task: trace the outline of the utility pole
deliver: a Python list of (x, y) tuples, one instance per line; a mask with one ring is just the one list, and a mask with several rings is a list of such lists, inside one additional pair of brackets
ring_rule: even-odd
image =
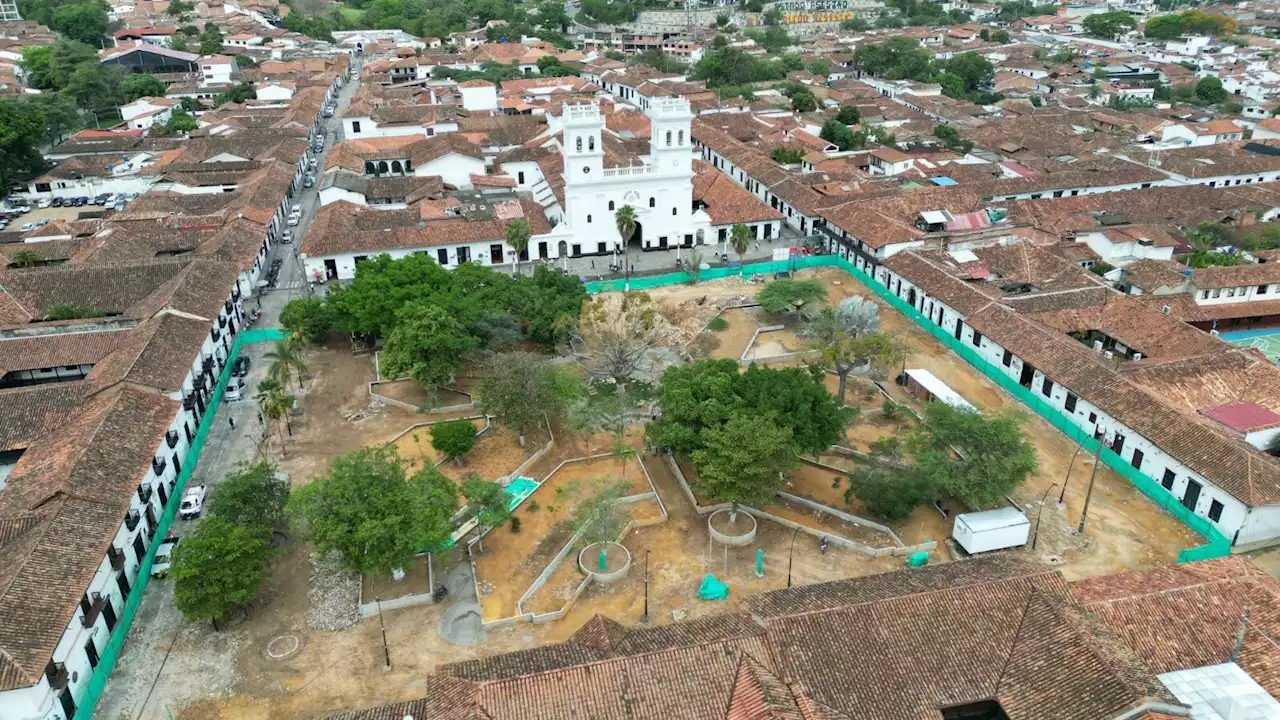
[(640, 620), (641, 624), (648, 624), (649, 620), (649, 585), (650, 581), (649, 570), (649, 560), (650, 550), (646, 548), (645, 557), (644, 588), (644, 609)]
[(380, 597), (375, 597), (375, 601), (377, 605), (381, 631), (382, 640), (384, 647), (384, 658), (385, 662), (384, 671), (390, 671), (391, 665), (389, 654), (389, 647), (387, 641), (384, 622), (380, 602)]
[(1106, 430), (1099, 427), (1100, 433), (1096, 440), (1096, 445), (1094, 453), (1094, 462), (1087, 489), (1086, 496), (1078, 529), (1078, 534), (1083, 534), (1085, 529), (1086, 522), (1095, 480), (1100, 458), (1100, 451), (1106, 439)]
[(1082, 444), (1078, 443), (1077, 447), (1069, 464), (1068, 470), (1064, 479), (1064, 480), (1058, 501), (1058, 505), (1062, 505), (1065, 501), (1065, 494), (1069, 481), (1070, 475), (1077, 457), (1082, 449)]
[(793, 533), (790, 544), (788, 559), (787, 586), (789, 589), (792, 585), (792, 569), (795, 540), (800, 528), (798, 527), (793, 529)]

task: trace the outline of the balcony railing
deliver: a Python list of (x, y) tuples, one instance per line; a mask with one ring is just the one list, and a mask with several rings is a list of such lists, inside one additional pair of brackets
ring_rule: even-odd
[(142, 516), (135, 510), (129, 510), (125, 517), (125, 525), (128, 530), (131, 531), (135, 530)]
[[(106, 603), (105, 598), (99, 593), (95, 592), (91, 594), (91, 598), (81, 620), (83, 628), (92, 628)], [(82, 600), (82, 607), (86, 604)]]
[(45, 676), (49, 683), (52, 690), (56, 692), (62, 690), (68, 685), (69, 675), (64, 663), (50, 661), (45, 668)]

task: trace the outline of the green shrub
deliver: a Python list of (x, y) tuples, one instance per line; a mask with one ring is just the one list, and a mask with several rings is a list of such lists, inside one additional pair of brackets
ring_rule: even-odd
[(728, 322), (721, 316), (716, 316), (709, 321), (706, 328), (714, 332), (722, 332), (728, 328)]

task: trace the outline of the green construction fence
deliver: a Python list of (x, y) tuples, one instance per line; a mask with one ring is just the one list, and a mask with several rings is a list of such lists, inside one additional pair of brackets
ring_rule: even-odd
[[(281, 330), (270, 328), (255, 328), (240, 332), (233, 343), (228, 359), (212, 394), (209, 407), (200, 423), (193, 441), (188, 451), (169, 503), (159, 519), (155, 537), (159, 539), (166, 537), (181, 503), (176, 501), (180, 498), (196, 467), (221, 403), (234, 361), (239, 355), (242, 345), (275, 341), (287, 337)], [(143, 559), (133, 588), (107, 645), (100, 653), (100, 660), (93, 673), (84, 696), (79, 700), (73, 720), (90, 720), (117, 661), (151, 578), (150, 573), (160, 542), (153, 540)]]
[[(913, 307), (892, 293), (879, 282), (836, 254), (795, 258), (787, 261), (773, 261), (704, 270), (699, 274), (699, 281), (717, 279), (734, 275), (751, 276), (811, 268), (832, 267), (841, 269), (871, 289), (876, 295), (980, 371), (990, 380), (1022, 402), (1090, 453), (1095, 451), (1098, 441), (1056, 408), (1043, 401), (973, 349), (927, 319)], [(1104, 445), (1100, 451), (1100, 459), (1158, 505), (1205, 539), (1206, 544), (1179, 550), (1178, 561), (1185, 562), (1222, 557), (1230, 553), (1230, 541), (1213, 523), (1185, 507), (1156, 481), (1136, 469)], [(690, 282), (689, 273), (677, 272), (654, 276), (634, 277), (628, 286), (634, 291)], [(626, 280), (612, 279), (585, 283), (589, 293), (621, 291)]]

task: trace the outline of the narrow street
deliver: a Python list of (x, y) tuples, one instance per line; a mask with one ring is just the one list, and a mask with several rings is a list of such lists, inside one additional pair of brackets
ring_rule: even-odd
[[(172, 578), (151, 580), (143, 598), (123, 652), (106, 687), (96, 713), (97, 717), (126, 720), (164, 719), (194, 698), (228, 691), (236, 681), (235, 662), (241, 638), (233, 632), (213, 632), (207, 623), (188, 623), (174, 605)], [(267, 363), (263, 357), (271, 346), (264, 344), (246, 345), (242, 354), (252, 362), (241, 400), (222, 402), (210, 428), (208, 439), (187, 487), (203, 485), (210, 491), (239, 463), (258, 459), (268, 427), (262, 423), (253, 394), (256, 385), (266, 375)], [(258, 326), (278, 326), (279, 312), (290, 299), (309, 293), (295, 249), (319, 207), (318, 192), (313, 188), (301, 190), (292, 202), (302, 205), (302, 213), (292, 245), (276, 244), (267, 257), (283, 260), (277, 287), (261, 297), (263, 316)], [(325, 120), (326, 148), (318, 157), (318, 176), (324, 167), (325, 152), (339, 140), (341, 129), (340, 115), (349, 103), (359, 81), (354, 79), (341, 88), (334, 117)], [(185, 521), (177, 518), (171, 528), (170, 535), (185, 536), (199, 520)]]

